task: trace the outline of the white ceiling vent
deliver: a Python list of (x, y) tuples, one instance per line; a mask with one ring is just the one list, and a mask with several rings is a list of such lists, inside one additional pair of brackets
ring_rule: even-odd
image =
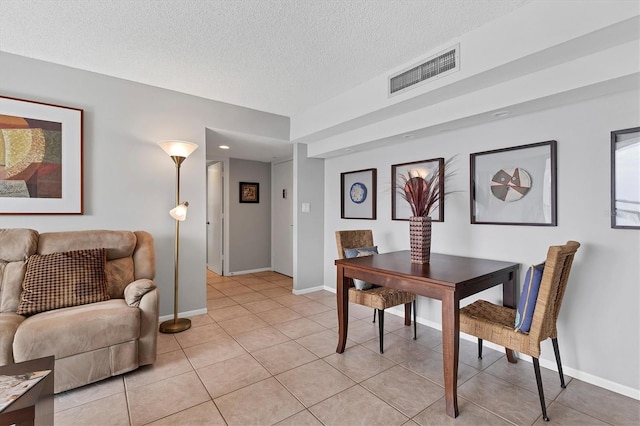
[(454, 72), (459, 71), (459, 44), (451, 48), (437, 54), (420, 63), (393, 75), (389, 77), (389, 96), (394, 95), (405, 91), (427, 82)]

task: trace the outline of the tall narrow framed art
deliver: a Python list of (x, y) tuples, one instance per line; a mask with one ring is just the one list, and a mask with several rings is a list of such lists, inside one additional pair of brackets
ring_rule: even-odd
[(83, 214), (83, 110), (74, 108), (0, 96), (0, 214)]
[(346, 219), (365, 219), (376, 220), (376, 215), (377, 169), (373, 168), (361, 170), (341, 173), (341, 218)]
[(623, 229), (640, 229), (640, 127), (611, 132), (611, 227)]

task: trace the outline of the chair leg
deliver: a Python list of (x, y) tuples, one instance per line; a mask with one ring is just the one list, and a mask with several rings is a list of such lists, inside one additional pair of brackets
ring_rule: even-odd
[(413, 317), (414, 335), (414, 340), (417, 340), (417, 316), (416, 301), (415, 299), (412, 303), (413, 309)]
[(382, 355), (383, 351), (383, 345), (384, 325), (384, 310), (378, 310), (379, 334), (379, 338), (380, 352)]
[(538, 390), (542, 411), (544, 421), (550, 421), (547, 415), (545, 402), (542, 384), (539, 362), (538, 358), (532, 357), (537, 384)]
[(373, 321), (371, 322), (375, 323), (376, 321), (376, 317), (377, 309), (374, 309), (373, 317)]
[(478, 359), (482, 359), (483, 339), (478, 338)]
[(552, 341), (554, 349), (555, 356), (558, 368), (559, 375), (561, 384), (561, 388), (566, 388), (561, 361), (558, 344), (557, 339), (558, 338), (553, 338)]

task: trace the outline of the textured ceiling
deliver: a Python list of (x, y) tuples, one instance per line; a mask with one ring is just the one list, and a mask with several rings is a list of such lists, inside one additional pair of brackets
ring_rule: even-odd
[(527, 0), (44, 0), (0, 0), (0, 50), (255, 109), (288, 116), (292, 116), (429, 51), (453, 38), (470, 31), (525, 4)]

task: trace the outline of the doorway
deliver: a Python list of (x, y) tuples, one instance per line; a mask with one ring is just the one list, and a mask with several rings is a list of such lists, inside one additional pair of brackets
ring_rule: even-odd
[(224, 220), (223, 163), (217, 162), (207, 167), (207, 268), (219, 275), (223, 275), (223, 256)]

